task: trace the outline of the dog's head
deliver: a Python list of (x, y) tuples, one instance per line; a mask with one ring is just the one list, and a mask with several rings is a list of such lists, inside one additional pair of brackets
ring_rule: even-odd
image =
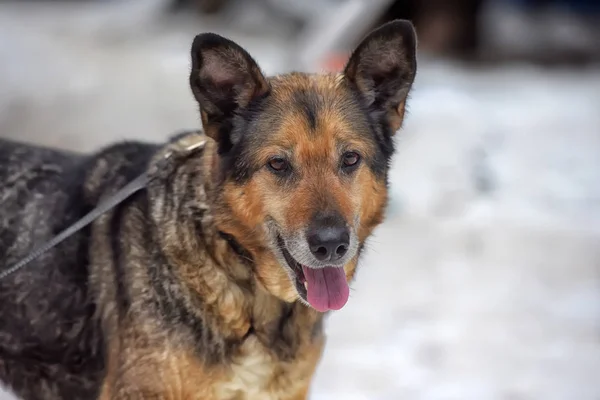
[(192, 47), (191, 88), (200, 106), (202, 122), (207, 135), (215, 140), (217, 148), (213, 178), (219, 188), (215, 208), (218, 228), (236, 239), (254, 257), (257, 278), (272, 294), (287, 301), (300, 299), (320, 311), (342, 308), (349, 297), (348, 281), (352, 279), (362, 244), (381, 221), (387, 200), (387, 176), (393, 149), (392, 137), (402, 124), (406, 99), (416, 73), (415, 31), (408, 21), (394, 21), (384, 25), (369, 34), (351, 55), (343, 73), (318, 75), (295, 73), (266, 78), (256, 63), (246, 51), (232, 41), (211, 33), (197, 36)]

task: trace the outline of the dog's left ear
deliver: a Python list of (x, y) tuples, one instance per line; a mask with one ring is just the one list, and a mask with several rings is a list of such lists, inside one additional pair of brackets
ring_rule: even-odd
[(265, 95), (269, 92), (269, 84), (255, 61), (244, 49), (232, 41), (213, 33), (206, 33), (196, 36), (193, 42), (191, 52), (191, 62), (190, 85), (193, 93), (199, 104), (203, 126), (206, 134), (218, 142), (221, 149), (231, 146), (231, 130), (233, 117), (243, 109), (249, 105), (252, 100)]
[(359, 93), (371, 111), (384, 112), (392, 132), (396, 132), (401, 126), (404, 115), (406, 99), (416, 74), (416, 34), (412, 23), (406, 20), (397, 20), (387, 23), (376, 29), (366, 36), (352, 54), (344, 71), (345, 78)]

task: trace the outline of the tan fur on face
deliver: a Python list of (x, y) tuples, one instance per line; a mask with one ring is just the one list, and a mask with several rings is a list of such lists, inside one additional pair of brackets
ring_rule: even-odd
[[(269, 292), (287, 301), (295, 301), (298, 296), (293, 284), (271, 250), (270, 238), (266, 228), (267, 221), (272, 219), (283, 233), (289, 234), (305, 231), (313, 217), (319, 211), (339, 213), (351, 228), (355, 230), (361, 243), (382, 220), (387, 196), (386, 184), (375, 176), (364, 162), (354, 174), (346, 175), (340, 172), (340, 161), (344, 151), (357, 151), (365, 160), (376, 153), (375, 142), (369, 138), (369, 128), (363, 120), (353, 117), (348, 111), (347, 99), (350, 94), (339, 75), (325, 75), (311, 76), (292, 74), (275, 78), (271, 82), (271, 95), (279, 105), (280, 122), (276, 128), (264, 126), (271, 131), (269, 136), (253, 156), (256, 165), (265, 165), (271, 158), (283, 156), (289, 159), (295, 174), (295, 183), (284, 186), (267, 168), (261, 168), (246, 184), (226, 183), (223, 195), (228, 215), (218, 221), (220, 228), (238, 238), (243, 246), (251, 252), (256, 259), (257, 277)], [(295, 93), (311, 91), (320, 101), (319, 112), (315, 113), (314, 127), (304, 111), (292, 106)], [(352, 279), (356, 265), (355, 259), (345, 267), (349, 280)]]
[[(324, 314), (300, 301), (286, 271), (293, 275), (300, 262), (316, 268), (325, 266), (308, 242), (333, 224), (340, 229), (344, 220), (352, 228), (344, 259), (346, 278), (353, 277), (363, 241), (383, 217), (389, 159), (393, 151), (391, 129), (400, 126), (406, 97), (416, 74), (415, 31), (408, 21), (396, 21), (371, 32), (351, 54), (343, 75), (314, 76), (295, 73), (267, 79), (253, 58), (237, 44), (214, 33), (199, 34), (192, 42), (189, 84), (200, 109), (205, 132), (183, 132), (162, 145), (138, 142), (116, 143), (91, 155), (75, 155), (5, 141), (1, 143), (0, 178), (12, 184), (0, 186), (0, 198), (5, 199), (0, 210), (0, 235), (9, 241), (0, 252), (8, 264), (28, 256), (32, 246), (53, 238), (57, 227), (68, 226), (121, 191), (136, 175), (144, 179), (144, 186), (34, 262), (33, 268), (24, 268), (2, 281), (0, 301), (6, 311), (0, 315), (0, 355), (0, 380), (21, 398), (129, 400), (137, 399), (210, 400), (304, 400), (322, 350)], [(343, 152), (356, 150), (365, 160), (355, 168), (341, 168)], [(265, 168), (272, 156), (287, 158), (293, 167), (290, 173)], [(289, 270), (282, 254), (299, 260)], [(283, 254), (277, 247), (284, 244), (289, 251)]]

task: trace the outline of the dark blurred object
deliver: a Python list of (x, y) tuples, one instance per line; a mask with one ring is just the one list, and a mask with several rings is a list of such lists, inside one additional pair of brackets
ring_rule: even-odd
[(472, 56), (478, 48), (478, 19), (484, 0), (398, 0), (390, 7), (379, 23), (398, 18), (411, 19), (415, 25), (419, 35), (419, 43), (421, 50), (440, 55), (463, 56)]
[(480, 35), (484, 41), (479, 53), (481, 58), (490, 62), (503, 61), (528, 61), (546, 65), (580, 65), (600, 62), (600, 1), (596, 0), (506, 0), (488, 2), (488, 6), (480, 19)]
[(600, 1), (596, 0), (508, 0), (508, 2), (524, 7), (535, 8), (541, 8), (545, 7), (556, 6), (571, 10), (571, 11), (579, 13), (585, 13), (589, 12), (596, 13), (600, 13)]
[(219, 12), (227, 2), (227, 0), (172, 0), (171, 6), (172, 10), (179, 10), (187, 8), (194, 8), (205, 14), (213, 14)]
[(294, 43), (290, 48), (289, 62), (295, 69), (306, 70), (325, 69), (338, 70), (343, 66), (349, 50), (353, 48), (366, 32), (385, 22), (395, 19), (407, 19), (413, 21), (419, 36), (419, 49), (422, 56), (449, 57), (472, 61), (495, 63), (515, 61), (533, 62), (546, 65), (581, 64), (600, 61), (600, 0), (305, 0), (169, 0), (174, 10), (198, 10), (206, 14), (223, 13), (227, 21), (246, 28), (250, 24), (260, 31), (276, 22), (286, 26)]
[(600, 61), (600, 0), (400, 0), (396, 0), (377, 23), (381, 23), (397, 18), (406, 18), (413, 21), (419, 34), (419, 42), (421, 51), (432, 55), (458, 57), (474, 60), (494, 62), (521, 60), (546, 64), (580, 64)]

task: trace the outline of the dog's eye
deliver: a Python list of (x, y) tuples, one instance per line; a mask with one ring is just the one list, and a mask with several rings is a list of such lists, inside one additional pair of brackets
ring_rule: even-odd
[(268, 163), (269, 168), (274, 171), (277, 172), (284, 172), (289, 169), (289, 164), (286, 159), (280, 158), (272, 158)]
[(360, 160), (360, 156), (358, 153), (354, 152), (348, 152), (343, 155), (343, 167), (345, 168), (349, 168), (357, 166)]

